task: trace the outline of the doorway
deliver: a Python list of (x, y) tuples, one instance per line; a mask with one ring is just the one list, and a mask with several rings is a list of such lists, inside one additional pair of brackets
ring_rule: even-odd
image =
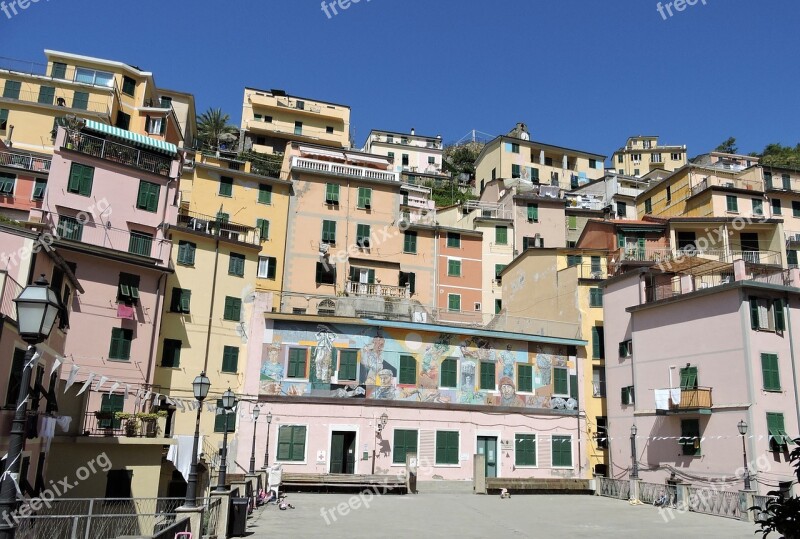
[(743, 257), (746, 262), (760, 264), (759, 242), (758, 233), (740, 233), (740, 240)]
[(356, 431), (332, 431), (330, 454), (330, 473), (335, 474), (354, 474), (355, 465)]
[(492, 478), (497, 477), (497, 437), (479, 436), (477, 440), (477, 453), (480, 455), (485, 455), (485, 478)]

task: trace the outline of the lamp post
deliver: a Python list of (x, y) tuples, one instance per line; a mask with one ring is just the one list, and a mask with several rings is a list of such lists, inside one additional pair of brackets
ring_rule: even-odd
[(750, 475), (746, 452), (745, 436), (747, 432), (748, 428), (748, 424), (744, 420), (740, 420), (737, 425), (739, 433), (742, 437), (743, 456), (744, 466), (744, 490), (748, 491), (751, 490)]
[(197, 458), (199, 443), (200, 420), (202, 409), (202, 404), (209, 392), (211, 384), (204, 370), (200, 375), (195, 378), (192, 384), (194, 396), (199, 405), (197, 410), (191, 464), (187, 485), (186, 495), (184, 507), (197, 508), (197, 479), (198, 475), (197, 470), (198, 463)]
[(252, 411), (253, 423), (253, 437), (251, 454), (249, 472), (250, 476), (255, 474), (255, 458), (256, 438), (256, 434), (257, 420), (260, 414), (260, 410), (257, 405)]
[(268, 423), (267, 430), (267, 436), (265, 453), (264, 462), (264, 469), (269, 468), (269, 451), (270, 427), (273, 417), (270, 410), (266, 417), (267, 425)]
[(638, 472), (637, 452), (636, 447), (636, 436), (638, 431), (637, 427), (634, 423), (631, 427), (631, 451), (632, 465), (630, 479), (639, 479)]
[(388, 415), (384, 412), (380, 417), (380, 419), (376, 427), (376, 437), (373, 450), (372, 459), (372, 473), (374, 476), (375, 470), (376, 450), (377, 442), (377, 438), (380, 436), (388, 421)]
[(220, 469), (216, 491), (225, 491), (227, 460), (227, 449), (228, 415), (236, 404), (236, 395), (228, 388), (221, 398), (225, 416), (223, 434), (223, 446), (221, 452), (221, 458)]
[(27, 412), (27, 402), (36, 349), (36, 345), (48, 339), (61, 308), (61, 303), (56, 294), (49, 288), (49, 284), (43, 275), (35, 283), (24, 288), (19, 296), (15, 299), (19, 337), (29, 345), (24, 358), (22, 376), (10, 433), (5, 473), (0, 488), (0, 515), (7, 517), (0, 519), (0, 539), (13, 539), (15, 532), (13, 521), (10, 517), (17, 507), (17, 489), (14, 478), (20, 473), (21, 455), (24, 443)]

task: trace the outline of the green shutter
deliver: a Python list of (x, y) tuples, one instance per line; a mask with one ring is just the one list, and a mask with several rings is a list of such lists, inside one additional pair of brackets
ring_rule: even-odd
[(335, 244), (336, 240), (336, 222), (329, 220), (323, 220), (322, 235), (322, 242), (326, 243)]
[(358, 358), (357, 351), (353, 350), (341, 350), (338, 355), (339, 357), (338, 380), (353, 381), (357, 380), (357, 376)]
[(404, 234), (404, 252), (409, 253), (417, 253), (417, 232), (406, 231)]
[(356, 237), (357, 235), (356, 241), (358, 245), (364, 247), (368, 248), (370, 240), (370, 225), (362, 224), (357, 224)]
[(495, 243), (499, 245), (507, 245), (508, 239), (508, 231), (507, 227), (503, 226), (496, 226), (495, 229)]
[(778, 356), (775, 354), (762, 353), (761, 355), (763, 382), (763, 388), (768, 391), (780, 391), (781, 389), (778, 361)]
[(436, 449), (435, 464), (459, 464), (459, 433), (448, 431), (437, 431), (436, 436)]
[(109, 353), (109, 358), (112, 359), (129, 360), (132, 337), (132, 331), (130, 330), (119, 328), (112, 328), (112, 332)]
[(751, 325), (751, 329), (756, 330), (760, 328), (759, 315), (758, 303), (757, 298), (753, 297), (749, 297), (750, 311)]
[(218, 194), (225, 197), (231, 197), (232, 195), (233, 179), (228, 177), (223, 177), (220, 178)]
[(72, 108), (84, 110), (88, 110), (89, 93), (85, 92), (75, 91), (73, 97)]
[(245, 256), (240, 254), (234, 253), (230, 253), (229, 258), (229, 275), (238, 276), (240, 277), (244, 276), (245, 262)]
[(571, 436), (561, 436), (553, 435), (551, 441), (552, 465), (554, 467), (572, 467), (572, 451)]
[(773, 307), (775, 327), (776, 331), (782, 332), (786, 329), (785, 324), (785, 320), (784, 303), (782, 299), (776, 299), (773, 303)]
[(72, 163), (70, 171), (70, 176), (68, 182), (68, 191), (70, 192), (79, 194), (83, 196), (90, 196), (91, 194), (93, 180), (94, 168), (86, 166), (76, 163)]
[(301, 379), (306, 377), (306, 369), (307, 349), (293, 348), (289, 350), (289, 356), (287, 378), (296, 378)]
[(272, 198), (272, 186), (264, 184), (259, 184), (258, 203), (265, 204), (271, 204)]
[(573, 375), (570, 375), (569, 380), (569, 396), (577, 401), (579, 393), (578, 380), (577, 374)]
[(371, 198), (372, 190), (369, 188), (358, 187), (358, 208), (370, 208), (371, 204)]
[(40, 104), (53, 105), (54, 101), (55, 93), (55, 88), (46, 86), (40, 86), (38, 98), (38, 103)]
[(557, 395), (566, 395), (569, 393), (568, 380), (568, 369), (559, 367), (553, 367), (553, 393)]
[(457, 360), (453, 358), (447, 358), (441, 362), (440, 386), (444, 388), (457, 388)]
[(460, 234), (456, 233), (448, 232), (447, 235), (447, 248), (460, 248), (461, 244), (461, 239)]
[(590, 307), (603, 307), (603, 290), (600, 288), (590, 288)]
[(697, 388), (697, 367), (686, 367), (681, 369), (680, 370), (680, 385), (681, 389), (693, 389)]
[(518, 369), (517, 392), (532, 392), (533, 390), (532, 365), (518, 365)]
[(417, 447), (418, 431), (414, 430), (408, 430), (398, 429), (394, 431), (393, 456), (393, 464), (404, 464), (406, 461), (406, 454), (417, 454)]
[(230, 321), (240, 321), (241, 311), (241, 299), (228, 296), (225, 298), (223, 318)]
[(495, 363), (491, 362), (484, 362), (480, 362), (480, 389), (485, 390), (495, 390), (496, 367)]
[(527, 217), (528, 221), (532, 221), (534, 222), (538, 221), (538, 204), (528, 203), (527, 206)]
[(256, 227), (258, 230), (261, 241), (265, 241), (269, 239), (270, 221), (260, 218), (256, 220)]
[(414, 357), (409, 355), (400, 355), (399, 384), (416, 384), (417, 367), (417, 363)]
[(196, 244), (186, 241), (180, 240), (179, 244), (177, 262), (180, 264), (192, 266), (194, 265), (195, 261)]
[(457, 294), (448, 294), (448, 309), (451, 311), (461, 311), (461, 296)]
[(450, 259), (448, 262), (448, 276), (452, 276), (459, 277), (461, 276), (461, 271), (462, 263), (460, 260), (456, 260)]
[(568, 229), (571, 230), (576, 230), (577, 228), (577, 218), (578, 217), (570, 215), (572, 216), (568, 216)]
[(536, 466), (536, 435), (532, 434), (517, 434), (515, 437), (515, 466)]
[(727, 212), (738, 212), (738, 201), (736, 196), (732, 195), (726, 195)]
[(225, 346), (224, 345), (221, 371), (228, 373), (236, 373), (238, 370), (239, 347)]
[(149, 182), (140, 181), (136, 205), (137, 209), (141, 209), (152, 212), (156, 212), (158, 208), (159, 197), (160, 193), (160, 185)]
[(331, 204), (339, 204), (339, 193), (340, 187), (338, 184), (328, 183), (326, 186), (326, 203)]
[(600, 359), (604, 357), (604, 346), (603, 337), (602, 326), (594, 326), (591, 328), (592, 336), (592, 343), (593, 359)]

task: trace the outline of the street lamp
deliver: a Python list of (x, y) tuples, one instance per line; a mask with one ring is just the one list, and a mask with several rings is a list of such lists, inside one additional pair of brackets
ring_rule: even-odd
[(744, 490), (748, 491), (751, 490), (750, 475), (746, 452), (745, 436), (747, 432), (748, 428), (748, 424), (744, 420), (740, 420), (737, 425), (739, 433), (742, 437), (743, 456), (744, 464)]
[(199, 443), (200, 420), (202, 409), (202, 404), (209, 392), (211, 383), (204, 370), (200, 375), (195, 378), (192, 384), (194, 396), (198, 403), (198, 407), (197, 411), (190, 471), (187, 484), (186, 496), (184, 504), (185, 507), (193, 508), (197, 507), (197, 498), (196, 494), (197, 488), (197, 479), (198, 475), (197, 470), (198, 463), (197, 458)]
[(634, 423), (631, 427), (631, 450), (632, 466), (630, 478), (633, 479), (639, 479), (638, 472), (637, 452), (636, 447), (636, 436), (638, 431), (637, 427)]
[(236, 395), (229, 389), (223, 394), (221, 399), (225, 417), (223, 433), (223, 446), (220, 454), (221, 458), (220, 469), (218, 479), (218, 483), (216, 491), (225, 491), (227, 460), (227, 443), (228, 421), (228, 415), (236, 404)]
[(270, 428), (271, 423), (273, 417), (270, 410), (267, 415), (266, 418), (268, 426), (267, 435), (266, 447), (264, 461), (264, 469), (269, 468), (269, 450)]
[[(17, 488), (13, 478), (19, 475), (21, 455), (24, 443), (28, 395), (36, 350), (36, 345), (48, 339), (62, 306), (55, 292), (50, 287), (43, 274), (35, 283), (24, 288), (15, 300), (19, 337), (29, 345), (24, 358), (22, 376), (10, 433), (5, 473), (0, 490), (0, 514), (11, 515), (17, 507)], [(0, 519), (0, 539), (12, 539), (15, 535), (14, 526), (9, 519)]]
[(375, 470), (376, 451), (377, 445), (377, 438), (380, 436), (388, 421), (388, 415), (384, 412), (380, 417), (379, 421), (376, 427), (376, 438), (374, 444), (372, 459), (372, 473), (374, 476)]
[(257, 420), (260, 414), (260, 410), (258, 406), (255, 406), (252, 412), (253, 422), (253, 436), (251, 456), (250, 463), (249, 474), (254, 476), (255, 472), (255, 458), (256, 438), (256, 434)]

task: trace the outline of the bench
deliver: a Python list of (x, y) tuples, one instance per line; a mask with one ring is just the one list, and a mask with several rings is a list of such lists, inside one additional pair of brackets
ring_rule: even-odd
[(348, 490), (357, 490), (374, 489), (376, 493), (384, 493), (390, 490), (407, 493), (407, 487), (404, 478), (400, 478), (394, 475), (369, 475), (335, 474), (289, 473), (283, 472), (281, 480), (281, 491), (290, 489), (294, 490), (313, 491)]
[(591, 481), (587, 479), (563, 479), (541, 478), (498, 478), (486, 478), (486, 488), (487, 494), (499, 494), (504, 487), (510, 493), (553, 494), (592, 494), (593, 490), (591, 485)]

